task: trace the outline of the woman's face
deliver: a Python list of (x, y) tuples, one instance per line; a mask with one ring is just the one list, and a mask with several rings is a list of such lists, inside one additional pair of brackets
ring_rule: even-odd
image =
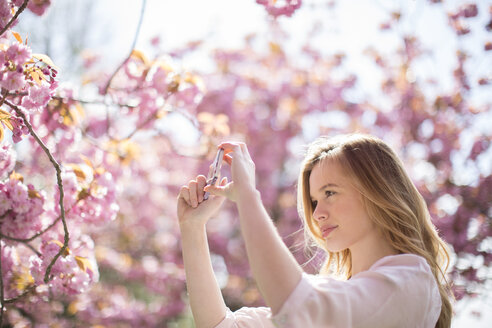
[(310, 194), (313, 206), (313, 217), (320, 230), (328, 250), (332, 252), (338, 252), (347, 249), (370, 244), (370, 240), (376, 237), (377, 231), (375, 226), (368, 216), (362, 202), (362, 196), (352, 184), (350, 179), (346, 174), (340, 164), (333, 160), (326, 159), (315, 165), (309, 178)]

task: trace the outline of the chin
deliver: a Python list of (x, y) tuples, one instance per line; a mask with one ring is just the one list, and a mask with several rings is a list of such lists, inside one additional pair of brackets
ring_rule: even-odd
[(325, 243), (326, 248), (329, 252), (333, 252), (333, 253), (337, 252), (341, 252), (349, 248), (344, 245), (338, 245), (328, 242)]

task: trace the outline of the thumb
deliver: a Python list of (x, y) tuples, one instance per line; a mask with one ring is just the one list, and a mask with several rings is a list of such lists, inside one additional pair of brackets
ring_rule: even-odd
[(227, 177), (224, 177), (221, 181), (219, 185), (209, 185), (204, 188), (204, 191), (208, 192), (213, 195), (227, 197), (229, 188), (233, 183), (234, 182), (227, 183), (228, 181)]

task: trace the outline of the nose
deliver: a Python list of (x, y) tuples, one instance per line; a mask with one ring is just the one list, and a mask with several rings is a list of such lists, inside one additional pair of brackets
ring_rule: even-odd
[(314, 210), (313, 213), (313, 217), (315, 220), (316, 221), (322, 221), (327, 219), (329, 215), (328, 214), (327, 210), (318, 204)]

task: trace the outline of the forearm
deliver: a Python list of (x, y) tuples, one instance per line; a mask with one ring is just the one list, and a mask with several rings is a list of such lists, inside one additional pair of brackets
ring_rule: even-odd
[(241, 193), (238, 198), (237, 203), (240, 219), (241, 230), (245, 241), (250, 266), (258, 286), (267, 304), (275, 315), (281, 307), (295, 288), (300, 280), (302, 275), (302, 270), (295, 259), (282, 240), (261, 201), (260, 195), (258, 191), (247, 191)]
[(211, 262), (205, 227), (181, 227), (182, 241), (182, 248), (186, 277), (187, 288), (192, 312), (195, 322), (196, 328), (205, 328), (214, 327), (225, 317), (226, 307), (218, 284), (214, 274)]

